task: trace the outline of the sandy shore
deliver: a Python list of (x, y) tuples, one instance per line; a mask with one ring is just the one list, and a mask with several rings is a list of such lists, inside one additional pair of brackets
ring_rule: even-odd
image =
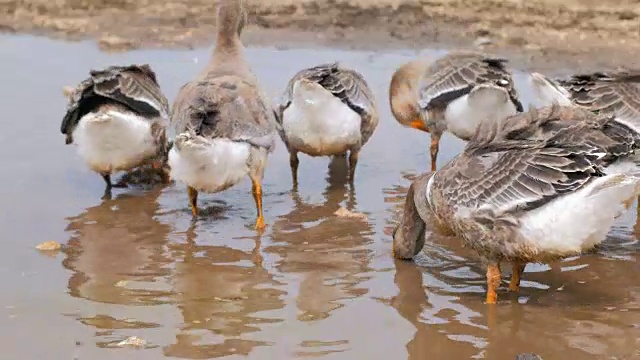
[[(248, 44), (289, 46), (306, 46), (323, 45), (367, 49), (394, 48), (478, 48), (486, 51), (509, 56), (518, 67), (551, 72), (559, 68), (585, 71), (622, 66), (635, 67), (640, 50), (640, 0), (535, 0), (531, 1), (507, 0), (246, 0), (250, 13), (250, 25), (243, 37)], [(0, 31), (39, 34), (68, 39), (95, 38), (105, 51), (121, 51), (144, 47), (190, 47), (210, 45), (215, 24), (215, 0), (0, 0)]]

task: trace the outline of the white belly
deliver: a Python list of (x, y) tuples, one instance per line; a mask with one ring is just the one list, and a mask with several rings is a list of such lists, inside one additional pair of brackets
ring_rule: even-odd
[(445, 118), (447, 125), (447, 130), (459, 138), (465, 140), (469, 140), (474, 134), (479, 124), (484, 121), (501, 121), (508, 116), (516, 114), (516, 109), (505, 90), (487, 86), (478, 86), (472, 92), (453, 101), (448, 105), (445, 114)]
[(319, 85), (312, 83), (298, 83), (294, 86), (292, 104), (283, 112), (283, 127), (286, 138), (292, 148), (312, 156), (341, 154), (359, 143), (361, 138), (361, 117), (349, 107)]
[(221, 191), (238, 183), (248, 174), (248, 162), (250, 154), (250, 145), (242, 142), (235, 142), (225, 139), (204, 140), (204, 144), (195, 144), (189, 141), (183, 144), (180, 150), (174, 145), (169, 153), (170, 175), (172, 179), (184, 183), (200, 191), (211, 193)]
[(83, 159), (94, 171), (105, 172), (128, 170), (139, 165), (147, 159), (157, 153), (157, 146), (151, 133), (151, 124), (147, 119), (141, 118), (133, 114), (110, 110), (105, 112), (91, 113), (82, 117), (73, 133), (73, 139), (78, 148), (78, 152)]
[(538, 252), (564, 256), (571, 256), (592, 248), (604, 240), (615, 220), (625, 210), (627, 203), (634, 201), (640, 192), (640, 178), (637, 173), (633, 175), (616, 174), (605, 176), (597, 179), (584, 188), (576, 192), (557, 199), (527, 214), (521, 218), (520, 232), (529, 245)]

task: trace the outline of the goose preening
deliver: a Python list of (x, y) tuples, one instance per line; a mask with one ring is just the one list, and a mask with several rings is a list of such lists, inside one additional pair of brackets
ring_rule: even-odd
[(510, 71), (506, 65), (508, 60), (477, 52), (459, 51), (450, 53), (434, 61), (423, 58), (416, 59), (401, 66), (393, 74), (389, 90), (390, 105), (395, 119), (403, 125), (431, 133), (431, 171), (436, 169), (440, 138), (445, 131), (449, 131), (458, 138), (467, 141), (472, 137), (479, 124), (484, 121), (502, 121), (505, 117), (524, 111), (518, 97)]
[(78, 152), (90, 168), (102, 175), (106, 184), (106, 196), (110, 195), (111, 187), (126, 187), (125, 183), (112, 184), (111, 174), (118, 171), (127, 171), (150, 162), (156, 168), (165, 170), (167, 150), (168, 146), (166, 135), (169, 108), (167, 99), (162, 93), (154, 72), (149, 66), (145, 65), (111, 66), (102, 70), (92, 70), (89, 77), (68, 93), (69, 102), (61, 126), (61, 131), (66, 137), (66, 144), (74, 144), (78, 146)]
[(414, 181), (408, 192), (401, 223), (393, 232), (394, 256), (403, 259), (411, 259), (422, 249), (425, 239), (426, 221), (430, 222), (434, 230), (456, 235), (468, 246), (476, 251), (487, 264), (487, 303), (495, 303), (501, 279), (500, 262), (507, 261), (514, 265), (509, 289), (517, 292), (523, 270), (527, 262), (545, 262), (576, 255), (593, 248), (604, 240), (614, 221), (640, 193), (640, 159), (634, 152), (640, 144), (640, 136), (615, 116), (597, 115), (574, 106), (553, 106), (513, 116), (501, 124), (486, 122), (481, 125), (462, 153), (432, 175), (423, 175)]
[(313, 156), (345, 156), (349, 151), (349, 180), (353, 181), (360, 150), (372, 135), (378, 124), (379, 118), (373, 94), (364, 78), (357, 71), (334, 64), (324, 64), (301, 70), (290, 79), (276, 109), (276, 115), (279, 126), (279, 133), (290, 155), (290, 164), (294, 186), (297, 186), (298, 152)]
[(238, 183), (246, 176), (250, 177), (257, 210), (256, 229), (265, 228), (262, 200), (262, 180), (268, 157), (275, 145), (275, 119), (271, 105), (259, 87), (257, 79), (246, 62), (240, 35), (246, 22), (246, 13), (240, 0), (221, 0), (218, 7), (216, 44), (210, 62), (197, 78), (183, 86), (179, 91), (172, 107), (171, 122), (177, 135), (169, 155), (172, 178), (187, 185), (193, 217), (198, 215), (197, 200), (199, 192), (213, 193), (222, 191)]

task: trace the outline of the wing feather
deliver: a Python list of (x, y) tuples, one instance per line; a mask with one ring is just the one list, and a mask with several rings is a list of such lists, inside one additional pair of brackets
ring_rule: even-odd
[(419, 105), (423, 109), (443, 109), (452, 101), (468, 93), (477, 85), (490, 83), (508, 89), (510, 97), (518, 112), (522, 112), (523, 108), (513, 83), (512, 75), (506, 66), (507, 60), (473, 52), (461, 52), (451, 54), (437, 60), (426, 72), (420, 87)]
[(61, 125), (61, 132), (69, 136), (81, 118), (87, 113), (92, 111), (101, 105), (115, 102), (126, 106), (131, 110), (146, 117), (168, 117), (169, 108), (167, 99), (162, 93), (154, 72), (147, 64), (142, 65), (112, 66), (102, 70), (92, 70), (89, 77), (81, 82), (71, 94), (65, 115)]
[[(541, 110), (539, 115), (519, 114), (511, 118), (515, 124), (521, 119), (522, 133), (537, 134), (528, 139), (518, 138), (518, 130), (506, 125), (499, 131), (493, 131), (489, 137), (478, 135), (471, 140), (463, 153), (435, 175), (434, 186), (453, 206), (474, 209), (479, 212), (488, 211), (496, 216), (534, 209), (565, 194), (577, 191), (595, 178), (604, 174), (606, 166), (620, 157), (633, 153), (640, 145), (639, 136), (612, 117), (597, 115), (572, 107), (560, 108), (554, 107)], [(553, 131), (543, 132), (531, 131), (525, 127), (540, 127), (549, 122), (554, 122)], [(484, 127), (478, 131), (488, 131)]]
[(302, 79), (312, 81), (320, 85), (350, 108), (361, 116), (362, 122), (361, 128), (362, 138), (362, 143), (364, 143), (369, 139), (378, 123), (378, 118), (374, 95), (363, 76), (356, 71), (351, 69), (342, 67), (337, 63), (328, 63), (301, 70), (293, 76), (288, 83), (286, 88), (281, 97), (280, 102), (275, 112), (277, 121), (281, 124), (283, 111), (292, 103), (294, 83)]
[(264, 98), (254, 86), (238, 77), (231, 75), (189, 83), (181, 88), (172, 108), (171, 121), (177, 134), (188, 131), (209, 139), (223, 138), (235, 141), (246, 142), (258, 147), (263, 147), (271, 150), (275, 147), (274, 138), (275, 124), (272, 110)]
[(639, 128), (640, 122), (640, 71), (635, 70), (631, 71), (626, 70), (608, 73), (600, 72), (575, 75), (568, 79), (564, 79), (554, 80), (569, 92), (571, 101), (580, 106), (585, 107), (592, 111), (608, 115), (616, 115), (621, 122), (632, 125), (635, 123), (637, 128)]

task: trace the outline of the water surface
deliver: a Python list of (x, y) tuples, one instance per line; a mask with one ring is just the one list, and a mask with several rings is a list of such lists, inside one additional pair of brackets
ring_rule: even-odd
[[(381, 112), (380, 126), (361, 154), (354, 189), (345, 184), (345, 163), (301, 155), (299, 193), (292, 193), (288, 157), (281, 142), (270, 159), (264, 182), (265, 217), (269, 227), (261, 237), (252, 230), (255, 212), (249, 181), (219, 194), (202, 196), (200, 202), (210, 215), (192, 223), (184, 186), (116, 189), (112, 200), (100, 200), (105, 185), (100, 177), (86, 168), (58, 130), (66, 105), (61, 89), (84, 79), (90, 69), (118, 63), (151, 63), (168, 98), (202, 69), (211, 49), (187, 51), (138, 51), (114, 55), (100, 53), (92, 42), (68, 43), (27, 36), (1, 36), (0, 55), (3, 64), (0, 102), (4, 124), (0, 137), (2, 171), (0, 175), (0, 236), (4, 248), (0, 256), (0, 273), (5, 283), (0, 299), (2, 322), (0, 336), (4, 356), (17, 359), (102, 359), (121, 358), (156, 359), (163, 356), (188, 359), (249, 357), (253, 359), (315, 357), (330, 359), (468, 359), (513, 359), (516, 353), (535, 351), (547, 359), (630, 359), (639, 357), (640, 305), (634, 211), (619, 220), (608, 241), (597, 253), (546, 265), (528, 265), (520, 295), (501, 294), (501, 303), (493, 307), (484, 306), (484, 271), (479, 261), (456, 240), (433, 238), (414, 264), (393, 261), (390, 236), (384, 234), (397, 223), (409, 180), (429, 167), (428, 136), (399, 126), (390, 114), (387, 99), (387, 84), (395, 67), (417, 55), (413, 52), (355, 52), (319, 49), (248, 48), (248, 58), (268, 94), (277, 96), (289, 78), (300, 68), (336, 60), (360, 70), (375, 91)], [(444, 164), (463, 148), (463, 142), (446, 135), (442, 143), (439, 164)], [(66, 246), (57, 256), (43, 255), (33, 248), (45, 240), (56, 240)], [(131, 335), (147, 340), (145, 349), (118, 348), (116, 344)], [(340, 218), (332, 214), (341, 206), (368, 215), (366, 220)], [(531, 94), (520, 86), (525, 103)], [(520, 85), (524, 74), (516, 73)]]

